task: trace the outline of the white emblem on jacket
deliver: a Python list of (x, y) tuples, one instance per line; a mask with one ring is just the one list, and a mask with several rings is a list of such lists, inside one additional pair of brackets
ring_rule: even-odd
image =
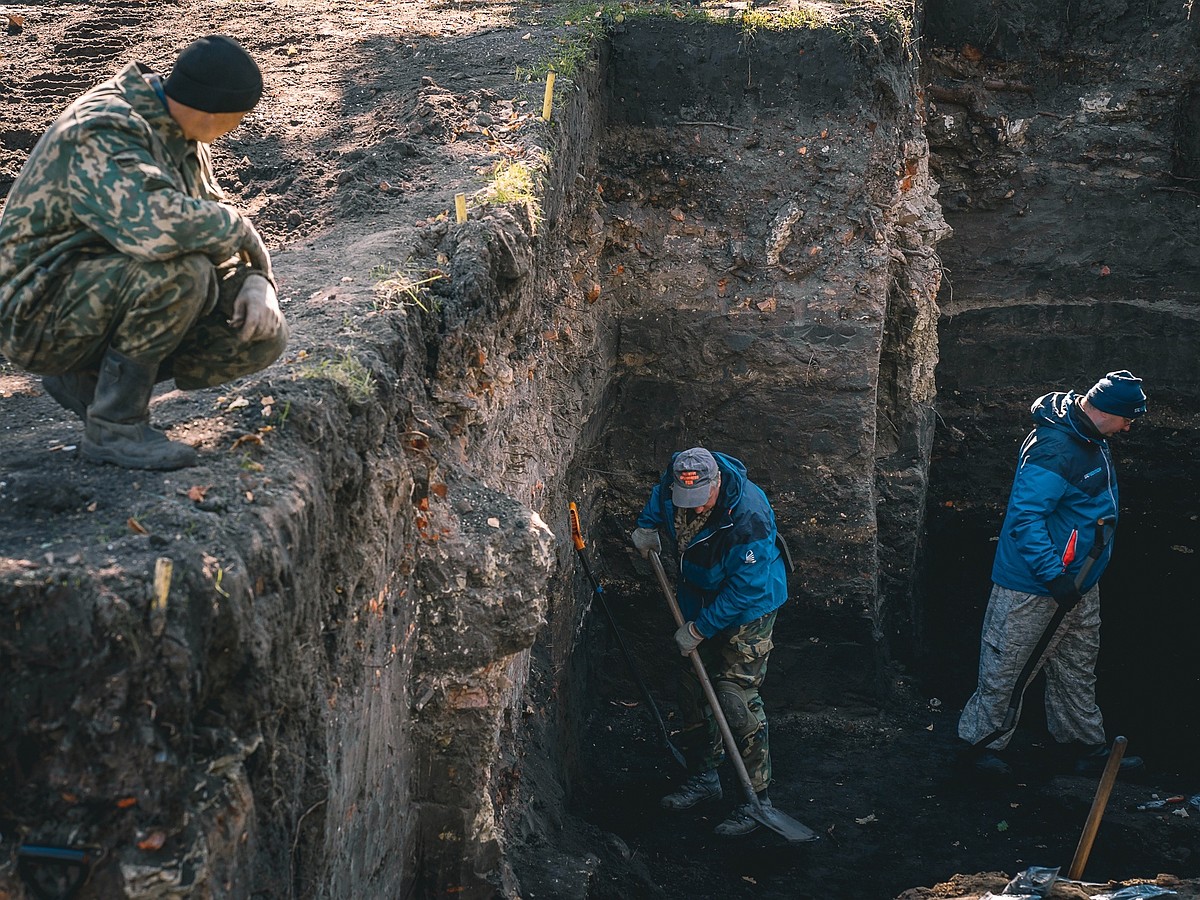
[(748, 549), (744, 558), (744, 562), (748, 565), (752, 565), (756, 562), (756, 558), (752, 550)]

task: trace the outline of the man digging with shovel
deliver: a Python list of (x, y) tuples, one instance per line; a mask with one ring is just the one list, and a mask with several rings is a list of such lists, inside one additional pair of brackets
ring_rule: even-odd
[[(1072, 757), (1076, 774), (1099, 775), (1108, 757), (1103, 719), (1095, 698), (1095, 670), (1100, 644), (1100, 602), (1098, 582), (1108, 563), (1118, 511), (1117, 480), (1108, 443), (1110, 436), (1126, 431), (1148, 409), (1140, 380), (1127, 371), (1109, 372), (1083, 396), (1071, 391), (1045, 394), (1032, 405), (1034, 427), (1022, 445), (992, 572), (993, 585), (983, 625), (977, 690), (964, 707), (958, 726), (959, 737), (968, 743), (962, 760), (982, 776), (1009, 778), (1013, 770), (1001, 754), (1015, 729), (1024, 688), (1041, 667), (1046, 673), (1045, 708), (1049, 733)], [(1122, 771), (1142, 767), (1141, 758), (1126, 756), (1120, 761)]]
[[(767, 720), (759, 690), (766, 672), (776, 611), (787, 600), (786, 561), (778, 544), (774, 513), (763, 491), (747, 478), (745, 466), (735, 458), (698, 447), (675, 454), (639, 516), (632, 540), (639, 552), (657, 564), (664, 534), (681, 567), (676, 596), (683, 620), (674, 637), (683, 657), (696, 649), (741, 754), (757, 806), (748, 798), (714, 829), (717, 835), (732, 837), (749, 834), (774, 813), (767, 795), (771, 774)], [(692, 774), (677, 790), (661, 798), (662, 807), (681, 811), (724, 796), (716, 767), (725, 759), (722, 734), (705, 698), (705, 685), (690, 666), (681, 672), (679, 699), (684, 725), (678, 740)], [(812, 839), (801, 825), (800, 840)]]

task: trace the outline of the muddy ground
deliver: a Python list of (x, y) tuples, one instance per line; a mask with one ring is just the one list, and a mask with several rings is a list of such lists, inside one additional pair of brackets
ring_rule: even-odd
[[(0, 567), (29, 575), (63, 564), (143, 578), (146, 556), (166, 546), (240, 540), (228, 531), (228, 510), (270, 506), (289, 482), (287, 409), (319, 402), (322, 389), (306, 377), (314, 358), (336, 362), (343, 349), (364, 338), (381, 339), (390, 326), (372, 315), (394, 301), (378, 283), (407, 263), (389, 250), (451, 215), (456, 190), (477, 191), (490, 164), (539, 153), (540, 85), (521, 80), (552, 52), (573, 11), (548, 5), (457, 2), (361, 3), (324, 7), (297, 2), (49, 3), (0, 6), (11, 24), (0, 38), (0, 192), (5, 192), (43, 128), (70, 98), (132, 59), (165, 70), (176, 51), (195, 35), (219, 31), (237, 36), (262, 63), (268, 81), (265, 101), (236, 133), (214, 148), (219, 175), (233, 202), (248, 210), (275, 251), (282, 303), (296, 335), (283, 360), (260, 377), (212, 391), (160, 393), (153, 414), (203, 453), (200, 468), (166, 475), (89, 466), (77, 456), (78, 424), (43, 394), (36, 380), (6, 367), (0, 369)], [(783, 668), (773, 670), (767, 684), (777, 780), (773, 801), (822, 835), (816, 844), (783, 848), (762, 834), (732, 847), (716, 843), (710, 829), (727, 807), (668, 821), (655, 805), (673, 775), (613, 645), (593, 616), (584, 639), (598, 649), (586, 666), (594, 700), (586, 715), (565, 825), (552, 813), (525, 817), (532, 830), (512, 837), (524, 897), (570, 897), (582, 883), (588, 896), (887, 898), (964, 873), (1006, 873), (957, 881), (957, 888), (904, 896), (977, 896), (1029, 865), (1068, 865), (1095, 785), (1044, 765), (1044, 737), (1034, 715), (1017, 742), (1018, 783), (998, 789), (963, 780), (953, 770), (955, 709), (900, 675), (895, 702), (882, 709), (871, 695), (813, 696)], [(1166, 771), (1152, 762), (1143, 782), (1118, 785), (1086, 875), (1093, 880), (1200, 875), (1200, 816), (1134, 809), (1151, 797), (1198, 793), (1193, 772)], [(644, 583), (617, 579), (612, 602), (636, 649), (669, 716), (669, 627)], [(0, 849), (9, 864), (31, 810), (13, 796), (0, 801)], [(792, 651), (816, 657), (834, 683), (847, 656), (812, 631)], [(331, 253), (352, 235), (375, 252), (352, 257)], [(48, 660), (69, 651), (70, 623), (43, 651)], [(8, 747), (1, 758), (11, 777), (30, 749)], [(312, 886), (289, 884), (258, 896), (305, 896)]]

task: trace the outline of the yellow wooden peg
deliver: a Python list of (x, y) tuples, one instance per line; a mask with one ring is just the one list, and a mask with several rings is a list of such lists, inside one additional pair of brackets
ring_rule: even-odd
[(155, 596), (152, 608), (156, 611), (165, 611), (167, 604), (173, 572), (173, 560), (165, 557), (156, 558), (154, 581)]
[(467, 221), (467, 208), (464, 193), (458, 193), (454, 196), (456, 212), (456, 221), (460, 224)]
[(544, 99), (542, 117), (543, 121), (549, 121), (551, 112), (554, 84), (556, 76), (556, 72), (552, 69), (548, 72)]
[(161, 636), (165, 630), (167, 622), (167, 606), (173, 571), (173, 561), (169, 558), (161, 557), (156, 559), (154, 575), (154, 593), (149, 612), (149, 626), (151, 634), (156, 638)]

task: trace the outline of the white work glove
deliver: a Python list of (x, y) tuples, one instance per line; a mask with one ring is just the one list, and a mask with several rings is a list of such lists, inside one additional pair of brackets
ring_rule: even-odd
[(657, 528), (644, 528), (638, 527), (632, 534), (632, 543), (644, 558), (648, 558), (651, 551), (661, 555), (662, 548), (660, 536)]
[(273, 339), (283, 326), (283, 316), (279, 306), (275, 289), (267, 277), (258, 272), (253, 272), (247, 276), (235, 299), (233, 315), (229, 322), (230, 326), (239, 329), (239, 338), (247, 343)]
[(274, 281), (272, 266), (270, 256), (261, 236), (248, 219), (243, 219), (244, 231), (241, 243), (239, 247), (239, 254), (253, 269), (264, 274), (269, 281)]
[(688, 656), (692, 650), (696, 649), (705, 637), (699, 633), (693, 622), (689, 621), (680, 626), (675, 633), (674, 637), (682, 656)]

